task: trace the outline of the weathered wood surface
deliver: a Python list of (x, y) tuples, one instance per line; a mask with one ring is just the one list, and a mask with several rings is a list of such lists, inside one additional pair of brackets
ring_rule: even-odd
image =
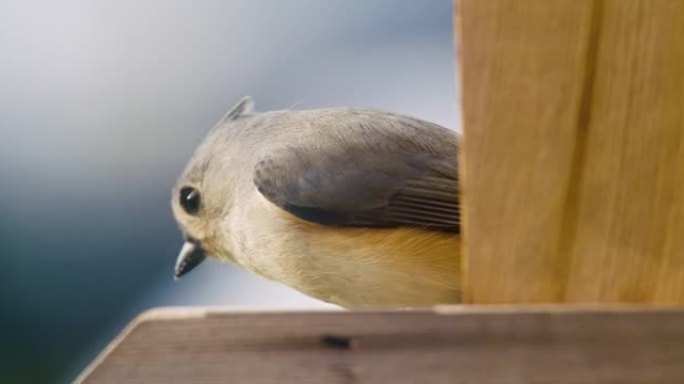
[(458, 22), (464, 120), (464, 215), (466, 300), (473, 303), (600, 302), (684, 303), (684, 2), (664, 0), (459, 0)]
[(447, 307), (433, 311), (280, 313), (234, 313), (218, 310), (159, 309), (142, 315), (83, 373), (77, 382), (90, 383), (460, 383), (684, 383), (684, 310), (665, 309), (642, 311), (626, 309), (526, 308)]

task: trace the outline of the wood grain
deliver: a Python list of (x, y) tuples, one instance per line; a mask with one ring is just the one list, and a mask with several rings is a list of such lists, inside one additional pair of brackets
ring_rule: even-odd
[(459, 54), (461, 65), (464, 130), (464, 174), (465, 298), (471, 303), (599, 302), (684, 303), (684, 62), (684, 2), (661, 0), (459, 0)]
[(575, 159), (575, 143), (583, 97), (585, 72), (592, 26), (592, 2), (571, 0), (546, 2), (510, 0), (460, 1), (460, 50), (464, 128), (464, 192), (465, 280), (466, 300), (473, 302), (536, 302), (557, 301), (563, 294), (563, 277), (566, 263), (559, 252), (569, 185)]
[(574, 216), (575, 238), (568, 241), (567, 251), (572, 259), (565, 299), (572, 301), (618, 301), (668, 303), (684, 303), (684, 1), (604, 1), (601, 22), (601, 37), (597, 53), (596, 73), (593, 88), (591, 117), (583, 146), (582, 171), (575, 183), (576, 208), (570, 213)]
[(626, 309), (516, 308), (444, 307), (435, 311), (286, 313), (236, 313), (214, 310), (163, 309), (144, 314), (76, 381), (84, 383), (463, 383), (656, 383), (683, 383), (684, 377), (684, 311), (667, 309), (644, 311)]

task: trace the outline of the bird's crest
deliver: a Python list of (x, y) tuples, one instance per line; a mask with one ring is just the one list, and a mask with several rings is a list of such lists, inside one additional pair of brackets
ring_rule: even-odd
[(244, 114), (252, 113), (254, 109), (254, 102), (250, 96), (245, 96), (227, 112), (225, 114), (220, 120), (217, 124), (217, 126), (223, 125), (224, 123), (235, 120)]

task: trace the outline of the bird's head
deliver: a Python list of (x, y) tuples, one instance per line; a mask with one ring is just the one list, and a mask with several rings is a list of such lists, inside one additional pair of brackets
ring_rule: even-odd
[(246, 97), (233, 107), (215, 126), (195, 152), (172, 191), (171, 204), (174, 216), (185, 237), (185, 242), (176, 261), (174, 276), (178, 278), (193, 269), (209, 256), (231, 260), (232, 256), (226, 246), (225, 231), (222, 230), (222, 224), (229, 213), (233, 204), (234, 184), (231, 180), (236, 174), (231, 168), (231, 151), (227, 151), (225, 130), (242, 115), (251, 112), (253, 103), (250, 98)]

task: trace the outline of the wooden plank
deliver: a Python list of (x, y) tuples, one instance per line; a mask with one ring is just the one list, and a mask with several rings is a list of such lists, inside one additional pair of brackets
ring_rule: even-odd
[(684, 311), (666, 309), (643, 311), (620, 308), (596, 310), (572, 308), (518, 308), (446, 307), (435, 311), (280, 313), (235, 313), (218, 310), (162, 309), (143, 314), (77, 381), (84, 383), (204, 383), (244, 382), (249, 383), (507, 383), (683, 383), (684, 377)]
[(684, 113), (684, 2), (663, 0), (460, 0), (459, 29), (464, 121), (464, 173), (465, 299), (474, 303), (603, 302), (684, 303)]

